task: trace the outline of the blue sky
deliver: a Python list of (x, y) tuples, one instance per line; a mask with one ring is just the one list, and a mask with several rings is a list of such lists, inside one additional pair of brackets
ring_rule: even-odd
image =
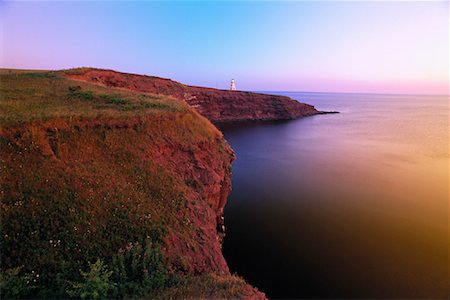
[(167, 77), (188, 84), (227, 88), (232, 77), (236, 80), (238, 89), (257, 90), (428, 93), (448, 93), (449, 51), (449, 5), (447, 1), (429, 2), (186, 2), (61, 2), (9, 2), (0, 2), (0, 23), (2, 35), (0, 66), (9, 68), (54, 69), (88, 66)]

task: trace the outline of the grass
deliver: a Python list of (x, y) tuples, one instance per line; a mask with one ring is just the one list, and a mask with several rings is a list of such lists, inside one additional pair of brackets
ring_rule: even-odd
[(76, 99), (88, 101), (92, 101), (94, 99), (94, 95), (92, 91), (82, 91), (80, 86), (71, 86), (67, 89), (69, 90), (67, 97), (67, 99), (71, 100)]
[[(189, 240), (189, 226), (184, 222), (189, 217), (184, 210), (188, 189), (183, 179), (160, 164), (148, 159), (143, 160), (142, 155), (147, 151), (157, 151), (157, 145), (148, 146), (151, 141), (146, 123), (141, 130), (111, 130), (106, 123), (105, 127), (82, 128), (78, 130), (58, 131), (52, 134), (57, 142), (53, 150), (57, 160), (42, 155), (42, 142), (39, 130), (32, 127), (17, 140), (13, 137), (3, 137), (0, 156), (2, 175), (0, 179), (1, 193), (0, 216), (2, 220), (0, 243), (2, 270), (21, 267), (25, 275), (35, 271), (40, 272), (39, 287), (33, 297), (43, 298), (54, 297), (64, 297), (64, 294), (47, 294), (62, 288), (54, 280), (54, 276), (60, 276), (64, 282), (79, 281), (77, 269), (85, 269), (87, 263), (100, 258), (109, 263), (119, 249), (130, 243), (140, 242), (144, 239), (149, 239), (156, 244), (161, 244), (168, 231), (175, 231)], [(171, 123), (155, 120), (154, 126), (167, 126)], [(178, 142), (176, 137), (165, 135), (166, 139)]]
[(46, 70), (36, 70), (18, 69), (14, 69), (0, 68), (0, 74), (15, 74), (32, 73), (41, 73), (39, 72), (47, 73), (52, 71)]
[(250, 288), (242, 278), (233, 275), (221, 276), (213, 274), (207, 274), (209, 275), (197, 276), (189, 276), (182, 278), (172, 287), (164, 290), (149, 294), (145, 299), (242, 299), (249, 298), (250, 295), (253, 295), (254, 290)]
[(140, 114), (142, 115), (155, 113), (174, 112), (181, 112), (189, 109), (188, 105), (181, 101), (168, 96), (147, 94), (124, 90), (114, 90), (97, 85), (73, 80), (64, 77), (62, 72), (54, 71), (19, 72), (14, 70), (9, 71), (4, 69), (0, 73), (0, 124), (9, 126), (21, 124), (32, 121), (39, 121), (57, 118), (90, 117), (102, 116), (107, 117), (116, 117)]
[[(4, 283), (13, 286), (31, 277), (34, 288), (15, 292), (20, 297), (49, 298), (67, 298), (68, 283), (82, 280), (79, 269), (87, 270), (90, 263), (99, 259), (110, 265), (120, 249), (149, 239), (152, 244), (163, 249), (165, 240), (169, 236), (181, 242), (179, 247), (162, 259), (165, 267), (172, 272), (184, 272), (196, 258), (191, 255), (203, 255), (211, 245), (202, 245), (197, 237), (208, 216), (215, 222), (214, 210), (206, 201), (210, 178), (225, 170), (231, 162), (231, 152), (224, 151), (226, 143), (216, 128), (182, 101), (169, 97), (108, 88), (64, 78), (60, 72), (6, 72), (2, 70), (0, 74), (0, 201), (1, 232), (0, 236), (1, 272), (8, 275), (8, 280), (0, 280), (0, 286)], [(237, 295), (242, 283), (238, 281), (221, 282), (218, 277), (193, 278), (181, 276), (177, 287), (167, 286), (167, 294), (162, 290), (154, 291), (155, 295), (178, 295), (182, 292), (193, 293), (196, 288), (189, 290), (190, 285), (204, 290), (207, 295), (216, 295), (208, 292), (216, 286), (221, 295)], [(202, 250), (184, 256), (183, 245)], [(180, 257), (187, 267), (178, 271)]]

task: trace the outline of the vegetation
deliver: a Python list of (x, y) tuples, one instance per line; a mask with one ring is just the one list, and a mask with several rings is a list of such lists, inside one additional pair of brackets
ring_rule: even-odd
[(123, 248), (120, 248), (118, 254), (112, 258), (110, 269), (100, 258), (93, 264), (89, 263), (89, 270), (85, 272), (80, 270), (82, 277), (80, 282), (71, 283), (71, 287), (67, 292), (68, 296), (84, 299), (105, 299), (134, 298), (146, 296), (150, 292), (156, 293), (164, 288), (169, 288), (177, 279), (173, 276), (170, 278), (161, 252), (159, 246), (153, 246), (151, 241), (147, 240), (145, 244), (135, 243), (130, 243)]
[(148, 299), (240, 299), (251, 298), (255, 290), (249, 286), (243, 279), (237, 276), (220, 276), (213, 274), (209, 274), (201, 276), (191, 276), (179, 277), (173, 286), (161, 291), (150, 293), (144, 298)]
[(163, 250), (165, 239), (171, 234), (193, 249), (199, 246), (199, 234), (192, 224), (193, 217), (204, 218), (197, 209), (187, 209), (190, 200), (200, 204), (207, 200), (200, 194), (203, 184), (190, 173), (182, 174), (169, 168), (177, 154), (183, 163), (207, 147), (211, 147), (209, 155), (220, 162), (230, 162), (230, 154), (224, 150), (226, 145), (216, 128), (181, 101), (169, 97), (108, 88), (65, 78), (61, 72), (20, 72), (0, 70), (0, 220), (0, 254), (0, 282), (1, 298), (81, 298), (85, 299), (118, 298), (178, 298), (184, 293), (201, 297), (236, 297), (246, 284), (236, 277), (202, 276), (191, 276), (179, 271), (178, 257), (168, 256)]
[(188, 105), (183, 102), (168, 96), (155, 95), (122, 90), (112, 90), (102, 86), (69, 79), (65, 77), (62, 71), (52, 72), (21, 72), (2, 70), (0, 74), (0, 124), (7, 125), (16, 125), (31, 121), (43, 121), (55, 118), (104, 117), (114, 117), (127, 116), (139, 114), (146, 115), (153, 113), (176, 112), (188, 111)]
[(82, 282), (72, 283), (72, 289), (68, 290), (68, 295), (78, 298), (85, 299), (106, 299), (111, 289), (113, 289), (114, 285), (110, 280), (112, 272), (107, 269), (102, 260), (98, 259), (94, 264), (89, 264), (89, 272), (84, 272), (80, 270), (82, 277)]
[(163, 261), (163, 257), (161, 252), (159, 246), (154, 247), (150, 240), (143, 245), (138, 243), (127, 245), (125, 249), (120, 249), (118, 255), (114, 257), (112, 262), (113, 268), (113, 280), (114, 284), (112, 298), (116, 298), (133, 297), (131, 298), (141, 297), (152, 291), (158, 291), (163, 288), (167, 288), (170, 284), (169, 275), (166, 266)]
[(35, 283), (38, 278), (34, 278), (34, 272), (29, 274), (25, 274), (21, 273), (21, 267), (15, 267), (17, 268), (8, 269), (0, 273), (0, 298), (4, 299), (19, 298), (23, 298), (28, 297), (35, 288), (36, 288)]
[[(142, 163), (130, 150), (131, 140), (144, 133), (135, 132), (130, 136), (125, 132), (114, 132), (98, 131), (94, 128), (78, 132), (56, 134), (59, 161), (65, 161), (65, 165), (39, 156), (40, 146), (31, 138), (22, 140), (24, 148), (8, 139), (3, 141), (1, 158), (3, 174), (0, 184), (2, 188), (0, 249), (2, 254), (2, 270), (23, 266), (16, 277), (21, 280), (33, 272), (38, 274), (37, 289), (30, 295), (40, 298), (65, 298), (70, 287), (66, 282), (82, 282), (83, 277), (77, 270), (87, 270), (90, 262), (100, 259), (108, 265), (110, 270), (115, 270), (117, 266), (115, 262), (124, 264), (118, 269), (133, 270), (131, 280), (118, 281), (118, 294), (127, 295), (138, 293), (130, 287), (130, 282), (141, 283), (130, 265), (136, 264), (136, 257), (142, 255), (140, 243), (146, 238), (155, 249), (145, 248), (149, 259), (138, 263), (143, 265), (160, 261), (156, 268), (148, 268), (156, 272), (145, 275), (152, 281), (151, 287), (158, 287), (163, 260), (158, 249), (169, 228), (181, 228), (185, 226), (182, 218), (178, 219), (185, 200), (185, 193), (180, 181), (150, 161)], [(108, 148), (101, 140), (106, 133), (113, 146)], [(136, 245), (130, 253), (116, 254), (130, 245)]]

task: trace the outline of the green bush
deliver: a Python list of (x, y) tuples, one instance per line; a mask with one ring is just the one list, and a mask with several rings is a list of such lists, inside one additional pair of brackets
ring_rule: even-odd
[(69, 91), (67, 98), (70, 99), (74, 99), (85, 100), (89, 101), (93, 100), (94, 96), (92, 91), (83, 91), (79, 89), (73, 88), (75, 87), (71, 87), (70, 86)]
[(129, 101), (120, 97), (112, 95), (102, 95), (101, 94), (100, 99), (107, 104), (120, 105), (125, 105), (129, 104)]
[(69, 296), (84, 299), (104, 299), (108, 297), (109, 290), (110, 292), (115, 285), (111, 282), (110, 283), (110, 278), (113, 272), (108, 270), (106, 265), (104, 265), (103, 260), (98, 259), (94, 264), (89, 264), (90, 271), (86, 272), (80, 271), (83, 278), (82, 282), (72, 284), (72, 288), (68, 292)]
[(8, 269), (0, 273), (0, 299), (10, 299), (25, 298), (29, 296), (32, 291), (35, 287), (34, 284), (36, 280), (33, 276), (33, 274), (20, 274), (22, 267), (16, 267), (18, 268)]
[(148, 240), (141, 244), (137, 242), (133, 243), (129, 243), (123, 248), (119, 249), (118, 254), (112, 257), (110, 270), (103, 260), (99, 259), (93, 264), (89, 264), (89, 271), (85, 272), (80, 270), (82, 280), (79, 282), (71, 283), (71, 287), (66, 293), (71, 297), (86, 299), (93, 299), (112, 298), (117, 299), (142, 297), (152, 292), (155, 292), (171, 285), (171, 280), (169, 277), (160, 247)]
[(55, 74), (55, 73), (50, 71), (51, 72), (33, 72), (21, 74), (24, 77), (29, 78), (42, 79), (40, 78), (51, 79), (55, 79), (59, 77)]
[(118, 255), (113, 258), (112, 263), (113, 274), (112, 279), (116, 285), (112, 296), (113, 298), (136, 297), (144, 296), (151, 291), (157, 290), (163, 288), (169, 281), (168, 275), (161, 251), (159, 246), (153, 245), (151, 241), (147, 240), (143, 245), (136, 243), (130, 243), (123, 249), (119, 249)]
[(125, 105), (129, 103), (129, 101), (121, 98), (110, 98), (106, 100), (107, 105), (108, 104), (121, 105)]

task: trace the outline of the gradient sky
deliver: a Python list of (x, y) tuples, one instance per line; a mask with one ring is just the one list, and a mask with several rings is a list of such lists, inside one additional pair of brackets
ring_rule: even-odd
[(223, 88), (227, 88), (232, 77), (240, 90), (313, 91), (448, 94), (449, 84), (449, 5), (448, 1), (432, 2), (172, 2), (17, 2), (0, 0), (0, 66), (5, 68), (54, 69), (88, 66), (166, 77), (188, 84)]

